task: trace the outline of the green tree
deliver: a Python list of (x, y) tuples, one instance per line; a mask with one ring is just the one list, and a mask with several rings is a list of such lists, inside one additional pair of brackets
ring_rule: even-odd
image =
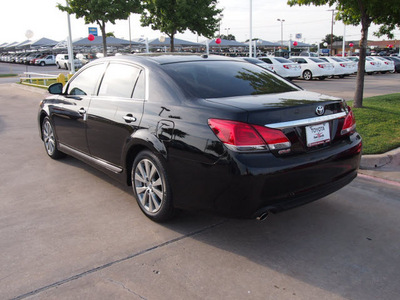
[(103, 43), (103, 52), (104, 56), (107, 56), (106, 31), (106, 23), (109, 22), (115, 25), (115, 21), (119, 19), (127, 19), (131, 13), (141, 13), (142, 11), (140, 0), (67, 0), (67, 5), (65, 6), (57, 3), (57, 7), (61, 10), (76, 15), (76, 18), (84, 18), (86, 24), (97, 23), (101, 30)]
[(142, 26), (151, 26), (152, 29), (159, 30), (167, 35), (170, 39), (170, 44), (171, 52), (174, 52), (174, 36), (178, 33), (182, 33), (188, 29), (193, 33), (207, 37), (212, 37), (218, 28), (220, 20), (217, 16), (223, 11), (216, 8), (217, 0), (143, 0), (144, 10), (141, 17)]
[(326, 43), (330, 45), (332, 43), (338, 41), (343, 41), (343, 36), (337, 36), (333, 34), (334, 35), (328, 34), (327, 34), (320, 44), (320, 47), (323, 43), (327, 42)]
[(354, 107), (362, 107), (364, 85), (365, 65), (366, 52), (367, 46), (368, 32), (371, 24), (373, 23), (381, 26), (379, 31), (375, 33), (378, 36), (386, 34), (389, 38), (393, 38), (392, 32), (395, 28), (400, 26), (400, 6), (397, 0), (386, 0), (382, 2), (381, 0), (289, 0), (287, 2), (290, 6), (297, 5), (314, 5), (319, 6), (328, 4), (330, 6), (336, 5), (337, 14), (336, 19), (341, 20), (348, 25), (361, 25), (361, 33), (359, 61), (355, 93), (354, 98)]
[(220, 37), (221, 39), (228, 40), (232, 40), (236, 41), (236, 40), (235, 36), (231, 34), (227, 35), (223, 35), (223, 33)]

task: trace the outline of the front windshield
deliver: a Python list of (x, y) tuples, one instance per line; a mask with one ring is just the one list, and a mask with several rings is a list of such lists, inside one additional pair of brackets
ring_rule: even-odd
[(237, 61), (196, 61), (194, 62), (187, 62), (167, 64), (163, 65), (163, 68), (185, 92), (196, 98), (217, 98), (275, 93), (280, 93), (299, 90), (298, 88), (290, 83), (274, 75), (262, 68), (256, 65)]

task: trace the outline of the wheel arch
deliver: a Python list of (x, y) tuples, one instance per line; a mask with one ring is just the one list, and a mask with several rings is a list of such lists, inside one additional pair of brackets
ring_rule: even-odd
[(39, 124), (39, 131), (40, 137), (43, 141), (43, 135), (42, 130), (43, 122), (46, 117), (48, 117), (48, 114), (44, 111), (42, 110), (39, 115), (38, 122), (39, 122), (38, 126)]
[(127, 185), (131, 186), (131, 173), (130, 171), (132, 167), (134, 161), (136, 157), (141, 151), (145, 150), (149, 150), (161, 159), (165, 161), (167, 158), (167, 151), (165, 146), (156, 136), (149, 134), (144, 131), (137, 131), (133, 136), (130, 142), (126, 148), (125, 156), (125, 161), (124, 165), (126, 172), (126, 181)]

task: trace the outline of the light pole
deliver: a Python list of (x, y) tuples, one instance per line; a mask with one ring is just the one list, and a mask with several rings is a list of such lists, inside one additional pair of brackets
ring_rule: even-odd
[(225, 28), (226, 32), (227, 30), (227, 36), (226, 34), (227, 38), (228, 39), (229, 39), (228, 36), (229, 36), (229, 32), (230, 28)]
[(219, 38), (221, 35), (221, 25), (222, 17), (225, 15), (221, 14), (220, 14), (219, 23)]
[(331, 28), (331, 34), (330, 49), (330, 56), (331, 56), (334, 54), (332, 53), (333, 49), (333, 33), (334, 17), (335, 9), (330, 9), (327, 11), (332, 11), (332, 15)]
[(250, 19), (249, 30), (250, 28), (249, 36), (250, 34), (249, 39), (249, 57), (252, 57), (252, 0), (250, 0), (250, 14), (249, 21)]
[(277, 22), (278, 20), (281, 24), (281, 47), (283, 47), (283, 22), (285, 22), (285, 20), (283, 19), (277, 19)]

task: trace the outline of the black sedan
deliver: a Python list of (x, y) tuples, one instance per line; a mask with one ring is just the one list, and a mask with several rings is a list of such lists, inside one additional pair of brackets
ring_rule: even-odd
[(67, 154), (82, 160), (133, 187), (133, 193), (142, 211), (152, 220), (163, 221), (172, 218), (176, 209), (210, 211), (234, 217), (264, 218), (269, 212), (277, 212), (304, 204), (332, 193), (349, 183), (356, 177), (361, 155), (361, 138), (355, 130), (355, 120), (351, 110), (344, 100), (306, 91), (256, 65), (240, 60), (216, 56), (212, 57), (189, 55), (140, 56), (133, 55), (104, 58), (91, 62), (74, 75), (64, 87), (58, 83), (49, 87), (50, 96), (41, 101), (38, 116), (40, 135), (48, 155), (55, 160)]

